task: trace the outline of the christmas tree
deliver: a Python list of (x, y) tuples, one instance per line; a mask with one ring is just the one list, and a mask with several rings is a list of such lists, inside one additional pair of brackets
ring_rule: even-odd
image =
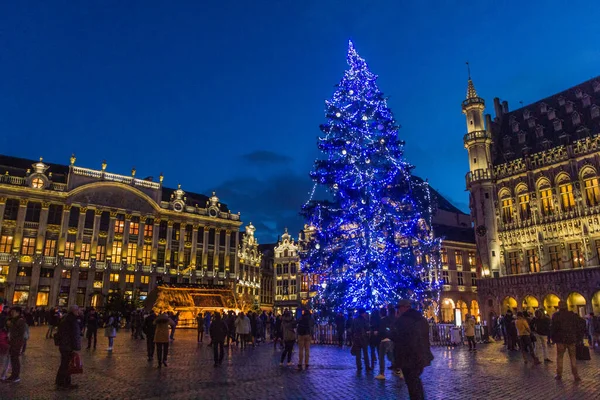
[(320, 275), (322, 283), (315, 301), (322, 307), (340, 312), (361, 307), (369, 309), (395, 303), (400, 297), (423, 303), (435, 297), (439, 286), (432, 273), (439, 260), (440, 243), (431, 233), (431, 207), (427, 183), (413, 178), (411, 174), (412, 166), (403, 157), (403, 142), (398, 139), (398, 127), (383, 95), (376, 83), (377, 76), (373, 74), (350, 41), (347, 58), (349, 66), (330, 101), (326, 101), (326, 123), (320, 126), (323, 136), (318, 138), (318, 147), (325, 156), (316, 161), (311, 176), (316, 185), (324, 185), (331, 196), (329, 200), (309, 200), (301, 211), (307, 222), (310, 239), (301, 255), (303, 272)]

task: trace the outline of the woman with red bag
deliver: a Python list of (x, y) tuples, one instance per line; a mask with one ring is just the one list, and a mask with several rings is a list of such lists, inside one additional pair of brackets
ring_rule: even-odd
[(79, 386), (71, 384), (71, 374), (74, 372), (78, 373), (82, 370), (73, 371), (70, 366), (74, 357), (78, 358), (77, 351), (81, 350), (81, 333), (78, 318), (80, 311), (78, 305), (72, 305), (69, 309), (68, 313), (59, 323), (57, 335), (57, 342), (61, 356), (61, 362), (57, 374), (55, 382), (58, 390), (74, 389)]

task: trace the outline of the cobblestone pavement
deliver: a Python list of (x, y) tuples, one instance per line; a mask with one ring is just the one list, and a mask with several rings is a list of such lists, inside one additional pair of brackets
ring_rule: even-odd
[[(168, 368), (157, 369), (155, 363), (147, 363), (145, 353), (145, 341), (132, 339), (127, 331), (120, 331), (112, 354), (107, 353), (105, 337), (99, 338), (98, 351), (82, 351), (85, 374), (73, 377), (73, 382), (79, 384), (79, 389), (69, 392), (57, 392), (54, 388), (54, 380), (59, 361), (59, 354), (52, 340), (44, 339), (45, 328), (31, 328), (31, 337), (24, 360), (20, 383), (0, 385), (0, 399), (64, 399), (68, 398), (103, 399), (326, 399), (408, 399), (407, 391), (403, 381), (386, 372), (388, 380), (376, 381), (372, 373), (357, 373), (348, 349), (329, 346), (312, 346), (311, 351), (311, 365), (309, 371), (298, 371), (293, 367), (280, 367), (278, 360), (281, 352), (270, 345), (263, 345), (243, 352), (236, 348), (230, 349), (222, 366), (218, 368), (213, 367), (211, 347), (195, 343), (195, 330), (178, 330), (170, 349)], [(499, 344), (480, 345), (480, 351), (475, 354), (469, 353), (464, 346), (456, 349), (435, 348), (433, 365), (427, 368), (423, 376), (428, 399), (579, 399), (600, 399), (600, 381), (598, 374), (600, 363), (600, 353), (593, 354), (591, 361), (578, 362), (583, 381), (575, 385), (565, 359), (565, 373), (562, 382), (553, 381), (555, 364), (525, 367), (518, 352), (507, 354)], [(297, 360), (296, 352), (293, 358), (294, 365)]]

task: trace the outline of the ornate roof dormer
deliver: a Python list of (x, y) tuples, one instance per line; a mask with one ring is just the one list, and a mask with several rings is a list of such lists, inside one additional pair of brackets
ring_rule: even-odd
[(259, 265), (262, 259), (262, 254), (258, 250), (258, 241), (254, 235), (256, 229), (251, 222), (245, 227), (245, 232), (238, 249), (238, 254), (241, 263), (254, 265), (257, 266)]
[(32, 164), (33, 171), (31, 174), (29, 168), (27, 171), (27, 175), (26, 182), (28, 186), (34, 189), (44, 189), (50, 186), (50, 179), (45, 174), (49, 167), (47, 164), (43, 163), (43, 159), (41, 156), (37, 163)]
[(185, 208), (186, 203), (185, 205), (186, 198), (183, 196), (185, 196), (185, 192), (181, 189), (181, 185), (178, 185), (178, 189), (173, 193), (172, 197), (173, 199), (171, 203), (173, 211), (179, 212), (183, 211)]
[(215, 192), (213, 192), (211, 197), (209, 199), (206, 204), (207, 204), (208, 215), (214, 218), (218, 216), (219, 215), (220, 207), (219, 198), (217, 197)]

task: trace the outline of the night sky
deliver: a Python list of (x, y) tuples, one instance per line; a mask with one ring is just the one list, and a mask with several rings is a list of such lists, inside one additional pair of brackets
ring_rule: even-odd
[(140, 177), (164, 175), (167, 186), (208, 194), (213, 190), (234, 212), (241, 211), (243, 222), (254, 222), (261, 243), (273, 242), (287, 225), (295, 235), (303, 223), (297, 214), (313, 185), (307, 175), (317, 155), (318, 125), (324, 122), (324, 100), (331, 96), (346, 67), (345, 56), (349, 37), (380, 79), (379, 83), (400, 125), (408, 159), (416, 165), (415, 174), (427, 179), (464, 212), (468, 210), (464, 179), (468, 164), (462, 140), (466, 127), (459, 103), (465, 98), (467, 74), (465, 63), (468, 59), (477, 90), (487, 103), (487, 112), (493, 112), (493, 96), (509, 101), (510, 110), (553, 94), (599, 74), (600, 54), (598, 26), (600, 11), (595, 2), (533, 1), (258, 1), (52, 1), (3, 1), (0, 5), (0, 153), (67, 164), (72, 151), (77, 154), (77, 165), (99, 169), (103, 159), (107, 159), (108, 171), (128, 175), (134, 165)]

